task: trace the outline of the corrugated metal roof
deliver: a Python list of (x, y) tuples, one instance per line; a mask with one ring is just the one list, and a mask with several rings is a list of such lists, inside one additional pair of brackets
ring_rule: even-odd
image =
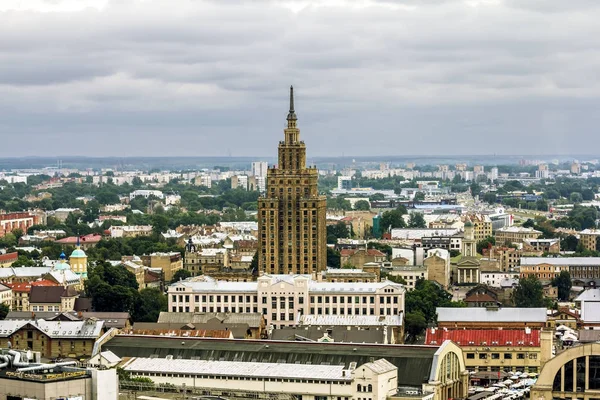
[(482, 307), (471, 307), (466, 310), (463, 308), (451, 308), (437, 307), (436, 311), (438, 315), (437, 322), (541, 322), (545, 323), (547, 319), (547, 308), (501, 308), (492, 310)]
[(284, 362), (288, 364), (310, 364), (314, 366), (323, 364), (348, 366), (352, 362), (362, 365), (374, 359), (385, 358), (398, 368), (398, 385), (419, 386), (429, 379), (434, 355), (440, 346), (385, 345), (365, 344), (324, 343), (289, 341), (228, 339), (185, 339), (183, 346), (181, 338), (147, 337), (140, 336), (118, 335), (103, 345), (103, 349), (112, 351), (120, 357), (148, 357), (152, 356), (165, 357), (169, 355), (189, 359), (195, 356), (202, 360), (246, 361), (259, 362)]
[(426, 332), (425, 344), (432, 345), (440, 345), (446, 340), (450, 340), (461, 346), (486, 346), (491, 347), (496, 346), (519, 345), (525, 347), (540, 347), (540, 331), (531, 329), (527, 332), (525, 329), (513, 330), (506, 330), (490, 329), (486, 330), (468, 329), (447, 330), (442, 328), (430, 328)]
[(318, 379), (323, 380), (352, 380), (351, 374), (343, 375), (344, 365), (317, 365), (274, 363), (247, 362), (225, 361), (192, 360), (186, 359), (147, 358), (134, 358), (125, 365), (124, 370), (132, 372), (154, 372), (217, 376), (236, 376), (266, 378)]
[(576, 301), (583, 301), (600, 302), (600, 288), (592, 288), (586, 290), (578, 296), (575, 300)]

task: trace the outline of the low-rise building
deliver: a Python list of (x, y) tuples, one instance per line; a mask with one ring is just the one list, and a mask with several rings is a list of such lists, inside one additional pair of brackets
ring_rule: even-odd
[(532, 253), (539, 253), (536, 255), (542, 255), (543, 253), (558, 254), (560, 251), (560, 239), (525, 239), (523, 242), (523, 247), (522, 252), (528, 255)]
[(220, 391), (254, 393), (270, 393), (274, 395), (295, 395), (299, 393), (311, 398), (336, 397), (353, 399), (359, 396), (367, 396), (375, 400), (385, 400), (397, 390), (397, 367), (384, 359), (380, 359), (360, 365), (352, 364), (348, 369), (343, 365), (317, 365), (273, 363), (240, 361), (217, 361), (182, 359), (176, 360), (168, 358), (135, 358), (127, 361), (122, 367), (133, 377), (147, 378), (158, 384), (169, 384), (193, 389), (200, 386), (205, 391)]
[(91, 234), (85, 235), (80, 237), (76, 236), (67, 237), (54, 241), (64, 247), (69, 246), (75, 247), (76, 246), (80, 246), (83, 251), (87, 250), (90, 248), (94, 247), (102, 240), (102, 236), (98, 234)]
[(597, 251), (598, 247), (598, 238), (600, 235), (600, 229), (585, 229), (579, 233), (580, 243), (584, 249), (592, 251)]
[(80, 296), (78, 292), (71, 286), (66, 287), (60, 286), (38, 286), (32, 285), (30, 290), (29, 301), (29, 311), (33, 312), (42, 311), (67, 312), (73, 311), (75, 308), (75, 302)]
[(530, 328), (518, 329), (466, 329), (450, 330), (442, 328), (431, 328), (426, 331), (425, 345), (435, 345), (447, 340), (451, 340), (462, 348), (465, 358), (465, 365), (468, 370), (477, 372), (484, 371), (498, 372), (503, 371), (538, 373), (543, 365), (552, 357), (552, 346), (553, 332)]
[(130, 193), (129, 197), (131, 201), (132, 200), (137, 197), (143, 197), (147, 199), (153, 197), (155, 197), (159, 199), (163, 199), (165, 197), (164, 196), (163, 192), (156, 190), (147, 190), (139, 189)]
[(165, 282), (170, 282), (173, 278), (174, 273), (183, 268), (183, 261), (180, 252), (169, 252), (167, 253), (153, 253), (148, 256), (142, 256), (142, 260), (145, 265), (153, 269), (158, 269), (162, 270)]
[(428, 257), (422, 262), (427, 271), (428, 279), (439, 283), (444, 288), (448, 288), (451, 282), (450, 265), (450, 259), (448, 251), (440, 249), (428, 250)]
[(575, 299), (575, 303), (578, 304), (581, 311), (581, 324), (584, 329), (600, 329), (600, 288), (593, 288), (586, 290)]
[(523, 243), (524, 240), (531, 239), (537, 239), (543, 232), (536, 230), (532, 228), (529, 228), (514, 226), (507, 227), (501, 228), (495, 231), (496, 243), (499, 245), (509, 245), (513, 243)]
[(6, 268), (11, 266), (14, 262), (18, 260), (18, 252), (12, 252), (10, 253), (0, 254), (0, 268)]
[(340, 252), (341, 261), (341, 265), (350, 265), (353, 267), (360, 269), (367, 263), (381, 263), (385, 261), (387, 257), (386, 254), (376, 249), (365, 249), (361, 248), (359, 249), (342, 249)]
[(227, 330), (232, 332), (234, 338), (239, 339), (261, 339), (266, 338), (266, 323), (262, 314), (251, 312), (251, 309), (247, 308), (235, 313), (184, 313), (160, 312), (157, 324), (174, 329), (192, 329), (215, 330)]
[(502, 284), (509, 280), (518, 282), (519, 276), (519, 272), (509, 272), (487, 271), (480, 271), (480, 278), (479, 283), (492, 287), (500, 288), (503, 287)]
[(153, 234), (153, 229), (151, 225), (126, 225), (122, 226), (110, 226), (110, 233), (112, 238), (127, 238), (143, 236), (149, 236)]
[(353, 282), (357, 283), (364, 282), (378, 282), (380, 274), (380, 265), (377, 263), (366, 263), (367, 270), (362, 269), (346, 268), (339, 269), (337, 268), (329, 268), (321, 273), (323, 281), (330, 282)]
[(19, 229), (25, 234), (29, 228), (34, 225), (39, 221), (35, 215), (28, 212), (16, 212), (14, 213), (4, 213), (0, 214), (0, 237), (2, 237), (9, 233)]
[(9, 309), (12, 309), (13, 303), (13, 292), (11, 288), (2, 284), (0, 284), (0, 304), (3, 304), (9, 307)]
[(29, 350), (40, 352), (42, 357), (49, 358), (66, 357), (77, 358), (91, 356), (95, 341), (101, 336), (104, 322), (93, 319), (82, 321), (48, 321), (40, 319), (32, 320), (27, 321), (17, 320), (6, 320), (0, 321), (0, 347), (5, 348), (9, 347), (20, 350)]
[(419, 279), (429, 279), (428, 274), (427, 268), (424, 266), (415, 266), (407, 265), (405, 266), (395, 266), (387, 269), (388, 275), (399, 277), (403, 279), (406, 283), (405, 286), (408, 291), (414, 290), (416, 284)]

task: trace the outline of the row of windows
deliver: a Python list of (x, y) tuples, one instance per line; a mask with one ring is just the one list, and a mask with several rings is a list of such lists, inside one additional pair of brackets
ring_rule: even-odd
[[(310, 296), (311, 303), (316, 304), (346, 304), (368, 304), (399, 304), (399, 296), (388, 296), (382, 297), (368, 296)], [(251, 296), (219, 295), (195, 295), (194, 299), (196, 303), (200, 303), (200, 296), (203, 303), (223, 302), (240, 303), (250, 303)], [(286, 297), (282, 296), (278, 298), (272, 295), (271, 300), (272, 307), (276, 307), (278, 300), (281, 308), (285, 308), (285, 304), (287, 300), (289, 308), (293, 308), (295, 299), (293, 296)], [(172, 302), (189, 303), (191, 295), (177, 295), (173, 294), (171, 297)], [(267, 296), (261, 298), (261, 304), (267, 304), (268, 300)], [(298, 304), (304, 304), (304, 297), (298, 297)], [(258, 296), (252, 296), (253, 304), (257, 303)], [(393, 289), (385, 289), (386, 291)]]
[(316, 384), (325, 384), (329, 385), (333, 384), (338, 385), (350, 385), (351, 381), (335, 381), (317, 380), (282, 378), (271, 378), (232, 376), (210, 375), (197, 375), (173, 373), (153, 372), (132, 372), (132, 375), (148, 377), (161, 377), (184, 378), (191, 378), (195, 377), (201, 379), (229, 380), (271, 382), (284, 382)]
[[(496, 359), (500, 359), (502, 353), (479, 353), (478, 356), (479, 359), (489, 359), (487, 358)], [(513, 359), (513, 353), (503, 353), (503, 359)], [(527, 358), (525, 353), (517, 353), (516, 358), (519, 359), (525, 359)], [(528, 359), (537, 359), (537, 353), (528, 353)], [(475, 359), (475, 353), (467, 353), (466, 358), (469, 359)]]

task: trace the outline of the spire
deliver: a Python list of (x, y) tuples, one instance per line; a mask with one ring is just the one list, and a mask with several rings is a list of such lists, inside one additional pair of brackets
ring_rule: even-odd
[(290, 107), (289, 112), (287, 118), (288, 121), (297, 120), (297, 117), (295, 113), (294, 107), (294, 103), (293, 86), (290, 86)]

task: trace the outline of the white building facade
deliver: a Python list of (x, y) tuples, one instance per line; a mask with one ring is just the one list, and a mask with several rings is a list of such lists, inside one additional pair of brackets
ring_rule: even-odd
[(195, 281), (191, 279), (175, 283), (168, 288), (168, 311), (173, 312), (205, 312), (262, 313), (267, 323), (277, 327), (292, 326), (297, 324), (301, 315), (404, 315), (405, 301), (405, 286), (388, 281), (368, 283), (322, 282), (315, 281), (308, 275), (263, 275), (255, 282), (234, 282), (216, 281), (205, 277), (204, 281)]

